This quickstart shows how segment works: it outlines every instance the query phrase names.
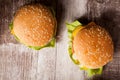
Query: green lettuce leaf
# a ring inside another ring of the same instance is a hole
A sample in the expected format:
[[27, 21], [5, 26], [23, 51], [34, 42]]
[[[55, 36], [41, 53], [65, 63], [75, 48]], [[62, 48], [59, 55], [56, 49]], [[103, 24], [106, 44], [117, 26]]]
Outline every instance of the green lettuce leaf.
[[43, 46], [27, 46], [30, 48], [35, 50], [39, 50], [46, 47], [54, 47], [55, 45], [55, 41], [56, 43], [55, 38], [53, 38], [47, 45]]
[[[47, 44], [43, 46], [28, 46], [22, 42], [21, 42], [19, 38], [14, 34], [13, 35], [18, 42], [20, 42], [30, 48], [35, 50], [39, 50], [46, 47], [54, 47], [55, 45], [55, 41], [56, 43], [55, 37], [56, 33], [55, 33], [51, 41]], [[13, 28], [13, 23], [12, 21], [9, 25], [9, 28], [11, 32]]]
[[70, 40], [69, 42], [69, 46], [68, 50], [71, 60], [76, 64], [80, 64], [78, 60], [73, 59], [72, 46], [72, 33], [79, 25], [83, 25], [78, 21], [77, 20], [71, 23], [66, 23], [66, 24], [68, 31], [68, 36]]
[[78, 21], [77, 20], [71, 23], [66, 23], [66, 24], [68, 31], [73, 32], [77, 26], [78, 28], [79, 25], [83, 25]]
[[73, 62], [78, 65], [79, 64], [80, 64], [78, 60], [76, 60], [73, 58], [72, 49], [70, 48], [68, 49], [70, 57]]
[[9, 25], [10, 32], [13, 28], [13, 23], [12, 21]]
[[96, 69], [90, 69], [86, 70], [88, 76], [90, 77], [95, 75], [99, 75], [102, 74], [103, 67]]
[[[72, 48], [72, 40], [73, 36], [72, 38], [72, 33], [79, 25], [83, 25], [78, 21], [77, 20], [72, 23], [66, 23], [66, 24], [68, 31], [68, 36], [70, 40], [69, 42], [69, 46], [68, 51], [71, 59], [76, 65], [80, 65], [80, 62], [79, 61], [74, 59], [73, 57]], [[80, 70], [85, 70], [86, 71], [88, 76], [90, 77], [95, 75], [98, 74], [102, 74], [102, 71], [103, 67], [96, 69], [91, 69], [79, 66], [80, 68]]]

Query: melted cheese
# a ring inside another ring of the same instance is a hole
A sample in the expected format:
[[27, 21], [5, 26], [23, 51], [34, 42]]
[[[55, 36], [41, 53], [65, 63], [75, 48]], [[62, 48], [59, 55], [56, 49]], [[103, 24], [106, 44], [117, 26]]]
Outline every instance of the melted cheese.
[[80, 30], [84, 28], [83, 26], [79, 26], [73, 31], [72, 35], [74, 38], [79, 31]]
[[12, 28], [11, 33], [12, 34], [14, 35], [14, 30]]

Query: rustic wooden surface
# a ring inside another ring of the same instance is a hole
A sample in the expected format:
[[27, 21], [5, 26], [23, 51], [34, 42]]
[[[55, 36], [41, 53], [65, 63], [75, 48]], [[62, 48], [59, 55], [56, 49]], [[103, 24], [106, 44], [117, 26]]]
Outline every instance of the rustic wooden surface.
[[[77, 19], [83, 23], [85, 24], [91, 21], [94, 21], [105, 28], [109, 31], [113, 39], [115, 48], [114, 57], [113, 61], [106, 65], [104, 68], [103, 74], [100, 76], [96, 76], [92, 79], [95, 80], [120, 80], [120, 0], [0, 0], [0, 80], [92, 80], [85, 75], [87, 74], [83, 71], [80, 71], [78, 67], [71, 61], [67, 51], [68, 41], [67, 34], [67, 30], [65, 24], [66, 21], [71, 22]], [[8, 24], [11, 22], [15, 12], [20, 6], [30, 3], [41, 3], [54, 8], [56, 15], [58, 23], [58, 27], [57, 34], [56, 39], [57, 37], [57, 43], [55, 47], [56, 48], [45, 48], [39, 51], [36, 51], [32, 50], [17, 42], [11, 34], [8, 28]]]

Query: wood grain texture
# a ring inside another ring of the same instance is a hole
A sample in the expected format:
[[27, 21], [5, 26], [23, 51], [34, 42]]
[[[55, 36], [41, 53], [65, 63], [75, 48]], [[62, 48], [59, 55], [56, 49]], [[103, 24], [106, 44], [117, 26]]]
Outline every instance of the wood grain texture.
[[[120, 80], [120, 21], [120, 0], [0, 0], [0, 80]], [[75, 20], [78, 19], [81, 23], [86, 24], [91, 21], [95, 21], [95, 22], [103, 27], [107, 30], [108, 30], [113, 39], [114, 44], [115, 48], [114, 57], [113, 61], [106, 65], [104, 68], [103, 74], [100, 76], [96, 76], [92, 78], [87, 77], [85, 72], [84, 71], [80, 71], [78, 67], [71, 61], [67, 50], [68, 44], [67, 30], [65, 24], [65, 22], [71, 22]], [[21, 6], [30, 3], [41, 3], [54, 8], [56, 15], [58, 23], [57, 36], [56, 35], [57, 40], [57, 44], [56, 44], [55, 48], [46, 48], [39, 51], [36, 51], [32, 50], [17, 42], [11, 34], [8, 28], [8, 24], [12, 21], [15, 11]]]

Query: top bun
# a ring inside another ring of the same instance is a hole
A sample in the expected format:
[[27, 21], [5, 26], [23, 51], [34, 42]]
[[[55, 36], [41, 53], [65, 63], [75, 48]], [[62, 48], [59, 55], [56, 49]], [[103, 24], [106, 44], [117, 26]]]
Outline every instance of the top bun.
[[19, 41], [27, 45], [28, 46], [43, 46], [50, 42], [55, 33], [56, 21], [56, 20], [50, 9], [43, 5], [39, 4], [33, 4], [29, 5], [26, 5], [22, 7], [18, 10], [17, 11], [14, 18], [13, 24], [13, 28], [14, 34], [21, 40]]
[[93, 22], [90, 23], [82, 29], [77, 33], [73, 40], [73, 45], [74, 53], [82, 66], [93, 69], [95, 69], [99, 68], [103, 66], [107, 63], [112, 60], [113, 56], [114, 49], [113, 48], [113, 43], [111, 38], [107, 31], [101, 27], [97, 25]]

